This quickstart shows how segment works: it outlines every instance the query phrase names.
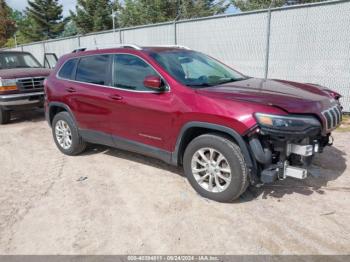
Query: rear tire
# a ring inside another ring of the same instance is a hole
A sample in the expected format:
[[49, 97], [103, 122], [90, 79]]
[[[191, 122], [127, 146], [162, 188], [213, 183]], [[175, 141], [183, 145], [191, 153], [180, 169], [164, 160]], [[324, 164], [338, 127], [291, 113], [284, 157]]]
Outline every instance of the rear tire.
[[192, 140], [185, 150], [183, 162], [185, 174], [193, 188], [202, 196], [215, 201], [222, 202], [231, 202], [239, 197], [247, 188], [249, 184], [248, 177], [248, 170], [244, 158], [238, 145], [229, 139], [219, 134], [204, 134]]
[[10, 111], [4, 109], [0, 107], [0, 125], [6, 124], [10, 122], [11, 118], [11, 114]]
[[86, 143], [79, 134], [78, 129], [74, 121], [69, 113], [64, 111], [57, 114], [54, 118], [52, 122], [52, 132], [55, 143], [59, 150], [64, 154], [72, 156], [77, 155], [81, 153], [85, 150], [87, 145]]

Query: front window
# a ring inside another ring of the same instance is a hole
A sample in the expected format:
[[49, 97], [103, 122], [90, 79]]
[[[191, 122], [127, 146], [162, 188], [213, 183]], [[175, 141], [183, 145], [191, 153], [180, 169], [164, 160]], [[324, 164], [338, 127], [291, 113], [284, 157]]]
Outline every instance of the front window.
[[148, 76], [158, 76], [157, 72], [148, 64], [140, 58], [133, 55], [123, 54], [118, 54], [114, 56], [113, 75], [113, 86], [124, 89], [138, 91], [150, 91], [150, 88], [145, 87], [144, 83], [144, 79]]
[[212, 58], [209, 57], [201, 53], [195, 51], [181, 50], [177, 50], [175, 51], [167, 51], [156, 53], [152, 53], [151, 56], [153, 58], [173, 76], [176, 80], [185, 85], [193, 87], [202, 87], [213, 86], [221, 84], [243, 80], [248, 78]]
[[7, 52], [5, 53], [0, 53], [0, 69], [4, 69], [23, 68], [40, 68], [41, 66], [40, 64], [31, 54], [27, 53], [15, 53]]

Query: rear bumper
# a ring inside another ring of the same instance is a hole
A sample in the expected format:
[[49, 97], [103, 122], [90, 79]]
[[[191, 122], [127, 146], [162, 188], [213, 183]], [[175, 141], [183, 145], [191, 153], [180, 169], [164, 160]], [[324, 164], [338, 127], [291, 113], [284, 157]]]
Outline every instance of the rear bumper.
[[26, 93], [18, 94], [0, 95], [0, 106], [7, 107], [14, 107], [31, 105], [35, 106], [42, 105], [44, 100], [44, 93], [43, 91], [41, 92]]

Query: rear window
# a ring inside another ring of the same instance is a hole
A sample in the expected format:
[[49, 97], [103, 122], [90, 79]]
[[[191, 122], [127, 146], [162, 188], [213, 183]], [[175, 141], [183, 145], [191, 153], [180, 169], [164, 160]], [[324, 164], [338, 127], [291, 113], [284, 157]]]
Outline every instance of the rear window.
[[60, 70], [58, 76], [65, 79], [74, 79], [74, 70], [77, 63], [78, 59], [71, 59], [66, 62]]
[[77, 68], [76, 79], [78, 81], [96, 84], [102, 85], [106, 85], [107, 83], [106, 82], [108, 78], [107, 76], [109, 64], [109, 55], [94, 55], [92, 56], [82, 57], [80, 60]]

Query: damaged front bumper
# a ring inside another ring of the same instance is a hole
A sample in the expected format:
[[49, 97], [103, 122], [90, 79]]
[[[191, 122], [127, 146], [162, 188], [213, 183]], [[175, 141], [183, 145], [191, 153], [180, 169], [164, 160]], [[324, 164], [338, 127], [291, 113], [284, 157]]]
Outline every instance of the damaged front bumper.
[[313, 133], [303, 136], [298, 135], [296, 136], [290, 135], [283, 136], [281, 134], [277, 136], [266, 133], [261, 134], [261, 130], [257, 128], [257, 132], [249, 138], [249, 143], [252, 154], [258, 164], [258, 169], [261, 183], [271, 183], [277, 180], [282, 180], [288, 177], [299, 179], [305, 179], [309, 173], [309, 168], [315, 155], [322, 152], [324, 147], [331, 145], [331, 139], [330, 134], [322, 137], [321, 132]]

